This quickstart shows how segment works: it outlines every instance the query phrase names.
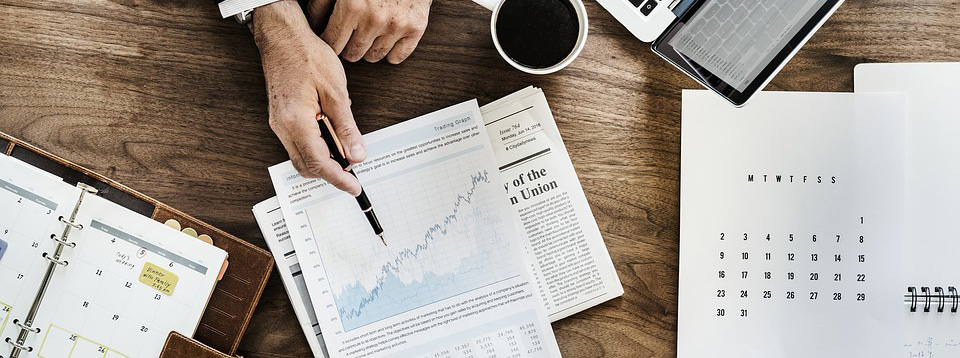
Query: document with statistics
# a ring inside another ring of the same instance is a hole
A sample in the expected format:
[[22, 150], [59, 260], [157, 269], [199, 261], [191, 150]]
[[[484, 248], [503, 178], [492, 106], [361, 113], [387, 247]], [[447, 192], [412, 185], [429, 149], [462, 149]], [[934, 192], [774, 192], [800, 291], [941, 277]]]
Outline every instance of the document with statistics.
[[622, 295], [624, 291], [594, 217], [563, 142], [543, 92], [539, 88], [528, 87], [481, 108], [485, 126], [503, 178], [507, 196], [521, 223], [523, 240], [534, 277], [551, 320], [556, 321]]
[[269, 168], [329, 353], [341, 357], [465, 357], [482, 355], [486, 357], [559, 357], [559, 350], [520, 244], [519, 225], [507, 200], [476, 101], [469, 101], [365, 135], [369, 159], [354, 168], [385, 229], [386, 247], [379, 241], [353, 198], [321, 180], [301, 178], [290, 162]]
[[318, 319], [314, 311], [298, 259], [277, 198], [273, 197], [254, 206], [253, 211], [264, 238], [277, 264], [278, 271], [300, 325], [305, 334], [309, 345], [315, 357], [324, 358], [329, 357], [324, 343]]
[[760, 92], [749, 106], [737, 109], [707, 91], [683, 91], [682, 115], [679, 300], [678, 305], [678, 357], [709, 357], [721, 352], [727, 356], [776, 357], [883, 357], [900, 350], [903, 319], [902, 272], [904, 240], [904, 190], [905, 104], [903, 95], [883, 94]]

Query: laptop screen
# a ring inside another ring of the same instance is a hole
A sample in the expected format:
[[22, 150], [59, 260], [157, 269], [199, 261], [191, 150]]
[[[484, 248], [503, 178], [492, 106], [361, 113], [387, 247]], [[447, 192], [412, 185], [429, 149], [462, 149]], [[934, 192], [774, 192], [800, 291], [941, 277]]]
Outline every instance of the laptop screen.
[[691, 6], [654, 45], [655, 50], [702, 83], [732, 100], [739, 99], [743, 102], [767, 80], [779, 66], [837, 4], [839, 0], [704, 0]]

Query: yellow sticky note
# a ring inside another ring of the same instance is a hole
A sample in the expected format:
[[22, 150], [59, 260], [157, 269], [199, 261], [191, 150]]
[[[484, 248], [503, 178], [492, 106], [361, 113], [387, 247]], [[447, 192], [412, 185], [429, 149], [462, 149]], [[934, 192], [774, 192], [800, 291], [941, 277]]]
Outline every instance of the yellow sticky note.
[[178, 282], [178, 276], [175, 274], [164, 269], [148, 261], [144, 266], [140, 274], [139, 279], [140, 282], [155, 289], [164, 294], [171, 296], [175, 289]]

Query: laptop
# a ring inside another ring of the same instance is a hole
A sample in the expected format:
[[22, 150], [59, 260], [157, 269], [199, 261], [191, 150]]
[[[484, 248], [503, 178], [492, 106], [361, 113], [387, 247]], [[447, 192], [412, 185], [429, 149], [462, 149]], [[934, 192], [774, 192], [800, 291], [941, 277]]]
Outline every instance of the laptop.
[[767, 85], [782, 68], [841, 4], [842, 0], [597, 0], [640, 41], [652, 42], [652, 50], [707, 88], [722, 96], [735, 106], [742, 106], [757, 92]]

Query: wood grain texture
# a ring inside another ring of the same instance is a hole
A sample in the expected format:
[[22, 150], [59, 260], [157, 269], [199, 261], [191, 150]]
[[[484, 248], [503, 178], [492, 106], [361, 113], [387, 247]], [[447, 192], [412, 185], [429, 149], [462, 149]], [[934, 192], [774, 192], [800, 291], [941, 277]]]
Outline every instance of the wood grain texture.
[[[265, 91], [257, 50], [247, 29], [220, 18], [212, 1], [84, 0], [0, 0], [0, 129], [103, 174], [265, 248], [251, 212], [252, 205], [274, 194], [265, 168], [287, 158], [267, 124]], [[519, 74], [497, 56], [489, 34], [489, 12], [467, 0], [436, 0], [427, 31], [417, 51], [402, 65], [345, 64], [355, 114], [362, 132], [368, 132], [475, 97], [484, 104], [528, 85], [543, 87], [626, 290], [624, 296], [554, 324], [563, 354], [572, 357], [674, 356], [676, 352], [679, 209], [680, 90], [698, 86], [648, 50], [594, 1], [585, 1], [590, 20], [589, 40], [581, 56], [567, 69], [549, 76]], [[853, 65], [863, 62], [910, 61], [948, 61], [960, 59], [960, 2], [941, 0], [849, 0], [767, 88], [796, 91], [851, 91]], [[278, 276], [273, 276], [240, 351], [246, 357], [302, 357], [310, 354]]]

